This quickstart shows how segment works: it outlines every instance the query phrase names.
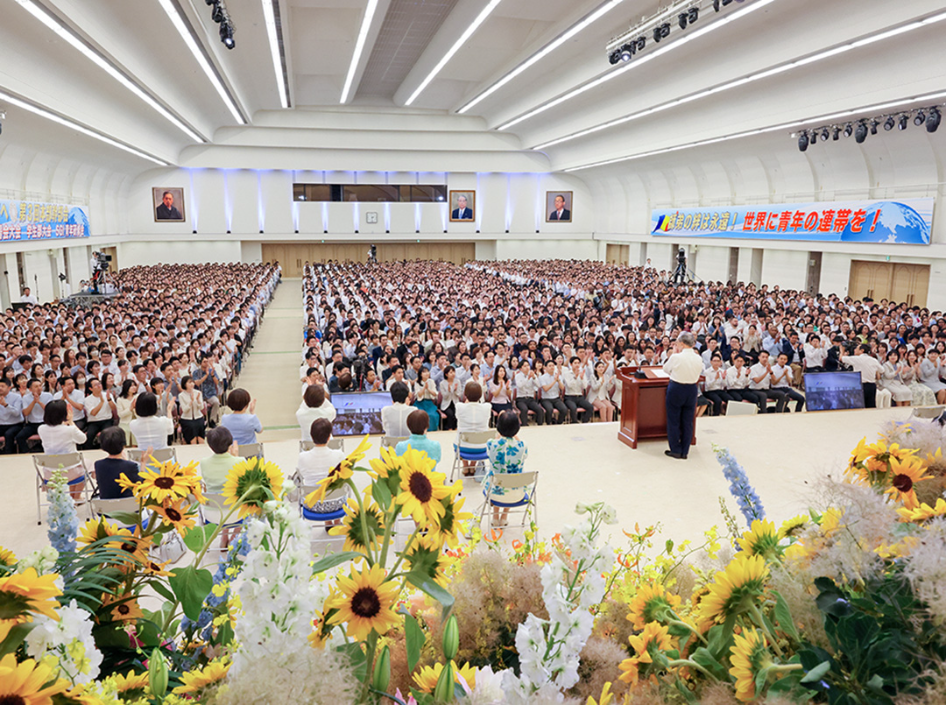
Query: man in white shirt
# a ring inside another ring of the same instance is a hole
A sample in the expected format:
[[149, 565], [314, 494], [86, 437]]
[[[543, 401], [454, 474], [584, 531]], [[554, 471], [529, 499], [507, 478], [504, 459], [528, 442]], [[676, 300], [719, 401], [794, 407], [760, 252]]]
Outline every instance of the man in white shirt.
[[810, 333], [804, 346], [804, 360], [806, 372], [819, 372], [824, 371], [824, 365], [827, 354], [827, 350], [822, 346], [820, 336]]
[[882, 366], [879, 361], [871, 356], [869, 346], [862, 344], [857, 346], [854, 355], [846, 355], [841, 357], [842, 362], [861, 374], [865, 403], [865, 408], [876, 408], [877, 380], [882, 376]]
[[674, 352], [663, 366], [663, 370], [670, 378], [666, 396], [667, 428], [668, 442], [671, 448], [664, 453], [675, 459], [687, 459], [694, 433], [699, 380], [703, 372], [703, 361], [693, 348], [696, 342], [692, 333], [681, 333], [673, 347]]
[[529, 362], [525, 359], [520, 366], [519, 370], [515, 376], [516, 388], [516, 405], [519, 411], [522, 426], [528, 426], [528, 412], [531, 411], [535, 414], [535, 418], [538, 425], [543, 425], [545, 421], [545, 411], [536, 398], [539, 388], [538, 380]]
[[0, 434], [5, 438], [5, 444], [2, 452], [6, 454], [12, 454], [16, 452], [16, 437], [22, 429], [24, 423], [21, 397], [14, 391], [6, 379], [0, 379]]
[[[564, 420], [568, 410], [561, 398], [561, 371], [552, 361], [545, 364], [544, 373], [539, 377], [538, 382], [540, 389], [540, 403], [545, 413], [548, 424], [561, 424]], [[553, 413], [556, 409], [558, 413], [557, 420]]]
[[74, 379], [70, 376], [62, 377], [61, 384], [61, 390], [54, 395], [54, 399], [61, 399], [67, 402], [73, 409], [73, 421], [77, 428], [84, 430], [86, 423], [85, 421], [86, 417], [84, 403], [85, 396], [81, 391], [76, 388]]
[[[588, 385], [583, 366], [579, 357], [575, 356], [570, 358], [570, 368], [564, 369], [561, 380], [564, 386], [564, 403], [569, 411], [572, 423], [586, 423], [591, 420], [594, 409], [592, 405], [585, 396]], [[580, 407], [583, 411], [580, 417], [578, 411]]]
[[386, 436], [397, 438], [408, 438], [411, 434], [407, 424], [407, 417], [416, 409], [406, 404], [409, 394], [408, 386], [401, 380], [391, 385], [390, 392], [394, 403], [390, 406], [385, 407], [381, 410], [383, 430]]
[[780, 391], [786, 396], [786, 404], [783, 411], [789, 412], [788, 402], [792, 401], [796, 401], [795, 413], [801, 412], [805, 405], [805, 397], [799, 392], [791, 387], [791, 380], [793, 376], [793, 371], [792, 367], [789, 363], [787, 353], [783, 352], [777, 356], [777, 364], [770, 369], [772, 370], [770, 380], [772, 391]]
[[31, 289], [28, 287], [23, 288], [23, 293], [20, 300], [21, 303], [27, 303], [35, 305], [38, 304], [38, 300], [36, 296], [31, 293]]
[[[765, 395], [766, 400], [771, 399], [776, 399], [776, 413], [783, 413], [788, 400], [785, 393], [771, 388], [771, 381], [772, 369], [767, 351], [763, 350], [759, 352], [759, 362], [751, 367], [749, 372], [750, 380], [749, 388]], [[764, 402], [760, 407], [760, 412], [765, 414], [768, 405]]]

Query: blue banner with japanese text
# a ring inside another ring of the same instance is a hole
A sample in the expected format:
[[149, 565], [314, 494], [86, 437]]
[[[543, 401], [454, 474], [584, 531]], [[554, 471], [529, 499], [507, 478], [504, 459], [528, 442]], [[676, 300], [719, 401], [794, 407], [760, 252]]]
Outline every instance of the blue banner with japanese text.
[[929, 245], [931, 240], [934, 198], [917, 199], [781, 204], [658, 210], [652, 212], [652, 235], [663, 236], [867, 243]]
[[0, 200], [0, 241], [63, 239], [91, 237], [87, 207], [82, 206], [11, 200]]

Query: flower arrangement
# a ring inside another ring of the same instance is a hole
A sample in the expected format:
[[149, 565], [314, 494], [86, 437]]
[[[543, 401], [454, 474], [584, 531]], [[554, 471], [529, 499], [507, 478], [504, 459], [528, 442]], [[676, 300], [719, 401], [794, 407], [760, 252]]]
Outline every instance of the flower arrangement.
[[[942, 457], [938, 449], [906, 447], [888, 436], [856, 447], [841, 480], [825, 480], [809, 513], [778, 523], [767, 517], [745, 471], [727, 450], [716, 449], [744, 523], [721, 502], [721, 528], [709, 527], [699, 542], [660, 540], [660, 525], [617, 532], [625, 545], [608, 546], [617, 515], [606, 504], [577, 505], [578, 523], [545, 540], [534, 523], [508, 546], [500, 531], [484, 535], [470, 525], [459, 483], [450, 486], [425, 454], [411, 450], [400, 456], [388, 448], [363, 467], [367, 439], [302, 500], [308, 506], [347, 491], [344, 520], [330, 530], [345, 546], [320, 558], [311, 552], [310, 525], [289, 497], [294, 488], [277, 466], [255, 457], [232, 468], [217, 523], [208, 522], [196, 465], [154, 464], [135, 482], [121, 481], [137, 502], [137, 510], [79, 523], [61, 477], [51, 481], [49, 547], [20, 558], [0, 548], [0, 702], [52, 705], [326, 703], [504, 705], [508, 703], [731, 703], [735, 702], [938, 703], [946, 699], [946, 501], [921, 494]], [[154, 546], [171, 535], [178, 535], [190, 552], [174, 566], [154, 561]], [[213, 548], [235, 524], [238, 532], [224, 551]]]

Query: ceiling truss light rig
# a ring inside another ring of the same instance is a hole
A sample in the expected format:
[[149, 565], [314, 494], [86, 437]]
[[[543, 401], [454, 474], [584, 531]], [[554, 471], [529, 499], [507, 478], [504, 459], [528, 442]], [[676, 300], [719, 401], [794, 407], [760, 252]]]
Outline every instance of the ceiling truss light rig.
[[842, 132], [845, 137], [854, 136], [856, 143], [863, 144], [869, 135], [877, 135], [879, 125], [883, 124], [885, 131], [892, 131], [896, 126], [902, 131], [907, 130], [911, 115], [915, 126], [926, 126], [927, 133], [935, 133], [939, 128], [943, 106], [935, 106], [863, 118], [849, 122], [817, 127], [792, 134], [793, 138], [797, 137], [799, 151], [806, 152], [809, 146], [816, 144], [820, 135], [822, 141], [827, 141], [829, 133], [834, 141], [838, 141]]
[[234, 36], [236, 29], [235, 24], [233, 23], [226, 6], [224, 0], [204, 0], [208, 6], [212, 6], [211, 17], [219, 25], [219, 32], [220, 40], [229, 51], [236, 47]]

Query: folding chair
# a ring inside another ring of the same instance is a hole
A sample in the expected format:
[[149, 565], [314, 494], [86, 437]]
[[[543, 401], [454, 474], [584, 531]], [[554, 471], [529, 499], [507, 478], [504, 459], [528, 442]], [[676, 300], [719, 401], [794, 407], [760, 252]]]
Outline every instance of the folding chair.
[[264, 460], [263, 443], [254, 443], [250, 444], [239, 445], [237, 448], [237, 456], [248, 459], [256, 457]]
[[[134, 497], [110, 499], [93, 498], [90, 503], [92, 513], [93, 517], [105, 518], [109, 518], [116, 513], [137, 513], [138, 509], [138, 499]], [[124, 525], [126, 529], [132, 530], [136, 527]]]
[[81, 452], [64, 454], [32, 454], [36, 477], [37, 525], [42, 524], [42, 492], [47, 490], [50, 480], [45, 477], [45, 472], [51, 473], [61, 467], [67, 469], [78, 466], [82, 468], [82, 474], [67, 483], [70, 488], [85, 482], [82, 493], [85, 502], [89, 502], [93, 493], [93, 483]]
[[[170, 461], [177, 462], [176, 449], [172, 447], [153, 450], [151, 456], [155, 463], [162, 464]], [[141, 460], [145, 449], [137, 448], [127, 448], [126, 453], [129, 460], [141, 464]]]
[[451, 470], [449, 482], [454, 483], [456, 476], [457, 470], [461, 465], [461, 461], [475, 461], [477, 466], [477, 473], [482, 468], [484, 472], [488, 458], [486, 448], [472, 448], [468, 446], [483, 445], [488, 441], [496, 437], [495, 429], [481, 432], [458, 432], [457, 441], [454, 445], [454, 461]]
[[[326, 532], [330, 529], [326, 522], [341, 520], [346, 516], [344, 507], [334, 512], [324, 513], [317, 512], [306, 506], [305, 499], [309, 494], [317, 489], [317, 485], [301, 485], [299, 507], [300, 513], [304, 520], [313, 524], [323, 524]], [[327, 493], [324, 501], [345, 499], [349, 496], [348, 487], [343, 487], [334, 491]], [[329, 543], [337, 538], [327, 534], [326, 538], [314, 539], [310, 538], [310, 543]]]
[[[206, 503], [200, 507], [199, 514], [202, 525], [211, 524], [220, 524], [233, 507], [233, 505], [225, 505], [226, 497], [222, 494], [205, 493]], [[222, 536], [223, 530], [240, 527], [244, 524], [242, 519], [232, 519], [221, 526], [221, 531], [218, 536]]]
[[[508, 509], [510, 514], [519, 512], [523, 514], [522, 527], [531, 508], [534, 513], [534, 519], [538, 522], [536, 499], [538, 475], [537, 471], [510, 474], [504, 473], [494, 474], [488, 477], [483, 489], [484, 501], [480, 511], [478, 524], [482, 523], [484, 514], [488, 514], [488, 531], [493, 529], [493, 508]], [[504, 502], [498, 497], [493, 497], [493, 489], [524, 490], [523, 498], [515, 502]]]
[[399, 442], [408, 440], [410, 437], [403, 437], [383, 436], [381, 440], [380, 446], [383, 448], [392, 448], [396, 446]]
[[742, 401], [728, 401], [727, 403], [726, 416], [749, 415], [757, 415], [759, 410], [757, 405], [755, 403]]
[[[328, 442], [327, 446], [331, 449], [344, 451], [344, 439], [340, 438], [331, 438]], [[315, 443], [312, 441], [300, 441], [300, 453], [308, 451], [315, 447]]]

